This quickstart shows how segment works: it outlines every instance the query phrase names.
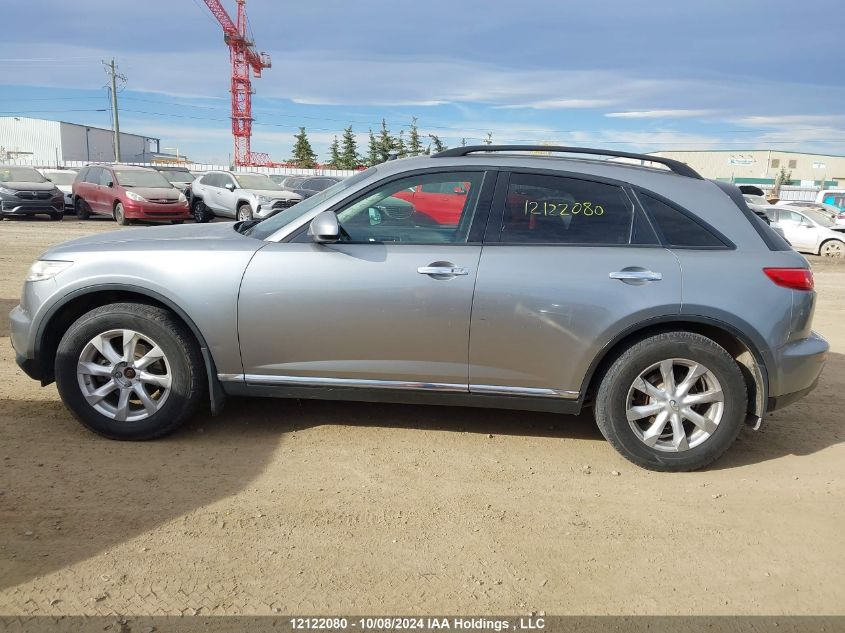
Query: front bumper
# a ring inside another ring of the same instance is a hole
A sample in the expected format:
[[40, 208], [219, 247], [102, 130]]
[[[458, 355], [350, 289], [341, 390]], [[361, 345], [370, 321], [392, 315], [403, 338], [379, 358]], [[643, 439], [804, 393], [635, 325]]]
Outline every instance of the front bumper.
[[124, 205], [125, 217], [133, 219], [160, 220], [183, 219], [188, 219], [191, 217], [189, 208], [187, 202], [181, 203], [179, 202], [167, 204], [160, 203], [127, 201]]
[[772, 411], [788, 405], [800, 399], [809, 393], [816, 387], [820, 375], [826, 361], [829, 350], [829, 345], [826, 340], [816, 333], [812, 331], [809, 337], [788, 343], [779, 349], [776, 354], [775, 363], [777, 374], [777, 386], [772, 384], [767, 405], [767, 410]]
[[65, 206], [64, 197], [58, 198], [43, 200], [17, 200], [5, 198], [0, 201], [0, 214], [5, 215], [24, 215], [47, 214], [63, 213]]

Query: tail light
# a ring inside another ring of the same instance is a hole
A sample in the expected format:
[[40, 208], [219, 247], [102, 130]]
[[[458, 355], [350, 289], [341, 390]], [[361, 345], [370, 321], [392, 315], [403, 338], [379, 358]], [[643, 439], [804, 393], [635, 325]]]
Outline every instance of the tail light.
[[764, 273], [777, 285], [795, 290], [809, 291], [814, 289], [814, 282], [812, 270], [801, 268], [763, 268]]

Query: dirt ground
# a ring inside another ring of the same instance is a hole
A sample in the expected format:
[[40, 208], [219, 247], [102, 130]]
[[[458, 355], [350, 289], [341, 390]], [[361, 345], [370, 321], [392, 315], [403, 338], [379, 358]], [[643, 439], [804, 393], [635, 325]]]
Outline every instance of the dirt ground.
[[574, 418], [532, 413], [451, 408], [269, 400], [230, 400], [221, 417], [200, 416], [174, 436], [148, 443], [118, 443], [99, 438], [82, 428], [61, 405], [54, 385], [42, 388], [16, 368], [5, 315], [16, 303], [27, 267], [45, 247], [66, 239], [116, 228], [110, 220], [80, 222], [72, 218], [62, 221], [2, 221], [0, 231], [0, 614], [173, 614], [372, 613], [723, 614], [845, 614], [843, 523], [845, 519], [845, 265], [814, 260], [819, 298], [815, 325], [833, 346], [819, 388], [806, 399], [769, 417], [762, 432], [744, 431], [735, 447], [709, 470], [688, 474], [656, 474], [624, 462], [600, 436], [589, 414]]

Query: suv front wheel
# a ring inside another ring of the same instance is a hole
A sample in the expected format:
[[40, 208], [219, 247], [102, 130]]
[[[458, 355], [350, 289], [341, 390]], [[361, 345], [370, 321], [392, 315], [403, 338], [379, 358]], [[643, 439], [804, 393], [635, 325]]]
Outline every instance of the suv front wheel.
[[747, 406], [746, 384], [738, 365], [724, 349], [709, 338], [689, 332], [668, 332], [644, 339], [631, 346], [613, 363], [601, 382], [595, 401], [595, 417], [601, 433], [625, 458], [645, 468], [660, 471], [692, 471], [708, 465], [724, 453], [736, 439], [745, 421]]
[[154, 306], [130, 303], [117, 303], [96, 308], [84, 315], [71, 325], [59, 344], [55, 364], [56, 383], [62, 400], [86, 427], [105, 437], [122, 440], [146, 440], [172, 432], [196, 410], [204, 392], [203, 363], [198, 347], [186, 326], [167, 310]]

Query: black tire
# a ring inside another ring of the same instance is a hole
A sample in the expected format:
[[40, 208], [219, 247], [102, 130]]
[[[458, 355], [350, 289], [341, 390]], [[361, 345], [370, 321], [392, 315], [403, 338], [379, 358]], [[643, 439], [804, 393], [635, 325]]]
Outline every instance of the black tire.
[[[678, 472], [697, 470], [706, 466], [721, 456], [735, 441], [745, 422], [748, 406], [745, 380], [737, 363], [723, 348], [709, 338], [689, 332], [668, 332], [644, 339], [632, 345], [612, 364], [604, 376], [597, 393], [594, 408], [596, 422], [602, 434], [618, 452], [631, 462], [650, 470]], [[626, 414], [629, 389], [640, 374], [654, 364], [667, 359], [686, 359], [703, 365], [709, 369], [720, 383], [724, 401], [722, 417], [715, 431], [697, 446], [678, 452], [665, 452], [649, 446], [635, 434]]]
[[83, 220], [88, 220], [90, 217], [90, 208], [86, 201], [82, 197], [77, 197], [74, 203], [76, 214], [78, 219]]
[[253, 214], [251, 206], [245, 203], [238, 206], [236, 219], [239, 221], [248, 221], [253, 219]]
[[[198, 346], [188, 328], [168, 310], [159, 307], [132, 303], [115, 303], [97, 308], [85, 314], [70, 326], [59, 344], [55, 364], [55, 375], [59, 393], [65, 404], [85, 427], [105, 437], [118, 440], [148, 440], [171, 433], [195, 412], [205, 392], [204, 365]], [[170, 366], [171, 386], [167, 398], [156, 412], [139, 421], [120, 422], [97, 411], [86, 401], [77, 376], [77, 366], [84, 348], [95, 337], [108, 330], [130, 329], [154, 340], [162, 350]]]
[[212, 219], [213, 215], [211, 212], [201, 199], [193, 199], [191, 208], [195, 223], [207, 223]]
[[130, 220], [126, 218], [124, 209], [123, 204], [119, 202], [114, 205], [113, 215], [115, 220], [119, 225], [123, 226], [127, 226], [130, 224]]

